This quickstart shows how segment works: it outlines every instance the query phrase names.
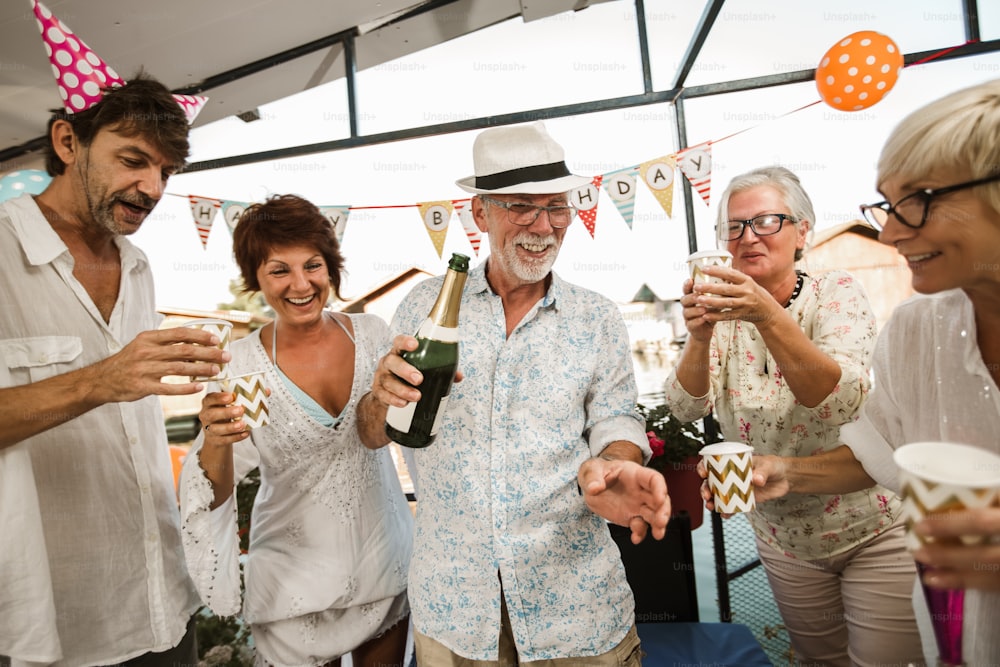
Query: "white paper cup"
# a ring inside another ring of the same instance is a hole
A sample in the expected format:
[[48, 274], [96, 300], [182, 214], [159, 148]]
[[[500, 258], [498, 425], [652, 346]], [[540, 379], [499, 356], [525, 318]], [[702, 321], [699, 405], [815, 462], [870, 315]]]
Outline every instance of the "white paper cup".
[[265, 378], [265, 371], [259, 371], [238, 376], [231, 376], [220, 379], [219, 383], [223, 391], [235, 394], [235, 399], [232, 405], [244, 406], [244, 414], [242, 418], [248, 428], [258, 428], [269, 424], [269, 409]]
[[752, 480], [752, 446], [737, 442], [720, 442], [702, 448], [699, 452], [702, 456], [708, 474], [707, 479], [709, 487], [712, 492], [716, 512], [728, 514], [752, 511], [756, 505]]
[[708, 249], [691, 254], [687, 259], [690, 275], [694, 283], [715, 284], [724, 282], [721, 278], [709, 276], [703, 273], [701, 269], [712, 266], [718, 266], [731, 267], [733, 258], [731, 253], [722, 249]]
[[[185, 323], [181, 326], [195, 328], [210, 332], [218, 337], [220, 342], [217, 346], [221, 351], [228, 351], [231, 339], [232, 323], [228, 321], [220, 319], [196, 319]], [[213, 377], [192, 377], [192, 381], [199, 381], [218, 380], [228, 375], [228, 364], [224, 363], [220, 365], [220, 373]]]
[[[943, 513], [965, 509], [974, 509], [1000, 505], [1000, 456], [982, 448], [956, 443], [928, 441], [903, 445], [892, 455], [900, 470], [902, 510], [907, 530], [906, 540], [908, 548], [917, 549], [927, 540], [913, 533], [912, 527], [930, 513]], [[965, 544], [975, 544], [983, 541], [979, 535], [961, 538]]]

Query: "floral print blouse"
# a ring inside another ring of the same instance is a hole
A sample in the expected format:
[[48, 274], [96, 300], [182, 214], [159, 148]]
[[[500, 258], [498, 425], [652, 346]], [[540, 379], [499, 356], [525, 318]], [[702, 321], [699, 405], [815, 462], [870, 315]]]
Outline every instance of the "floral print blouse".
[[[666, 402], [679, 420], [692, 421], [714, 411], [725, 440], [751, 444], [756, 454], [805, 457], [840, 446], [840, 426], [855, 419], [870, 389], [869, 363], [877, 334], [875, 320], [862, 287], [848, 272], [834, 271], [817, 276], [805, 276], [802, 291], [786, 308], [814, 344], [842, 367], [841, 379], [824, 401], [812, 408], [801, 405], [790, 390], [755, 326], [745, 320], [717, 323], [710, 348], [710, 389], [708, 395], [695, 397], [685, 392], [673, 371], [664, 384]], [[794, 494], [759, 504], [747, 515], [758, 537], [790, 557], [812, 560], [832, 557], [867, 541], [889, 527], [898, 513], [898, 499], [882, 486], [843, 495]]]

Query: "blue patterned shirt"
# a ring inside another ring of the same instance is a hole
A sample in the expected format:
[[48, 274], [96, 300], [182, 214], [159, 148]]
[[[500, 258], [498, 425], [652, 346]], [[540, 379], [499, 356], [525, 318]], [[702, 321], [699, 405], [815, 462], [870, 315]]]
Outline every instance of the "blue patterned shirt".
[[[633, 411], [637, 395], [626, 328], [616, 305], [591, 291], [564, 282], [553, 274], [550, 289], [507, 338], [503, 304], [487, 283], [484, 263], [470, 272], [462, 301], [460, 320], [460, 367], [466, 379], [454, 385], [435, 443], [416, 452], [418, 505], [414, 554], [411, 566], [409, 593], [415, 628], [471, 660], [497, 660], [501, 611], [501, 579], [519, 656], [526, 661], [597, 655], [609, 651], [622, 640], [634, 621], [634, 602], [617, 549], [603, 519], [588, 510], [576, 486], [579, 465], [617, 439], [635, 442], [650, 456], [642, 422]], [[413, 334], [430, 311], [443, 281], [439, 276], [419, 284], [400, 306], [391, 326], [393, 333]]]

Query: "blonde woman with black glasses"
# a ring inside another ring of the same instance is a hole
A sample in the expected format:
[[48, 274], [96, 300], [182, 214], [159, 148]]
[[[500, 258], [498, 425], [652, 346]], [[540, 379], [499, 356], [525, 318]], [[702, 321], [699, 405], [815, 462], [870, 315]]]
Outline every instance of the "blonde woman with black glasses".
[[[844, 446], [811, 462], [829, 473], [822, 477], [810, 473], [799, 460], [766, 456], [755, 460], [755, 484], [758, 499], [781, 497], [785, 494], [848, 491], [877, 482], [898, 489], [899, 475], [891, 454], [901, 445], [921, 441], [950, 441], [978, 447], [1000, 454], [1000, 138], [1000, 79], [952, 93], [910, 114], [891, 134], [879, 158], [877, 184], [885, 201], [861, 207], [867, 218], [880, 232], [879, 241], [893, 246], [907, 259], [917, 296], [898, 307], [880, 335], [873, 359], [876, 389], [855, 423], [845, 426], [841, 434]], [[917, 550], [912, 557], [929, 568], [923, 582], [934, 588], [965, 588], [963, 654], [967, 665], [997, 664], [1000, 659], [1000, 633], [996, 632], [1000, 601], [1000, 507], [949, 513], [947, 522], [930, 517], [916, 526], [917, 533], [936, 541]], [[936, 651], [926, 610], [919, 592], [916, 599], [927, 655], [933, 657]], [[978, 545], [965, 544], [957, 538], [985, 537]]]

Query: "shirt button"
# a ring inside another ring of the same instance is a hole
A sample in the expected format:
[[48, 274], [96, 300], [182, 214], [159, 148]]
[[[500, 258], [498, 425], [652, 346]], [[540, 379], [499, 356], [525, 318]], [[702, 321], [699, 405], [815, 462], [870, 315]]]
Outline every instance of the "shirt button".
[[43, 354], [39, 356], [38, 361], [40, 363], [48, 363], [49, 359], [48, 355], [44, 354]]
[[134, 436], [130, 436], [132, 437], [129, 437], [129, 442], [131, 445], [135, 445], [138, 443], [138, 439]]

